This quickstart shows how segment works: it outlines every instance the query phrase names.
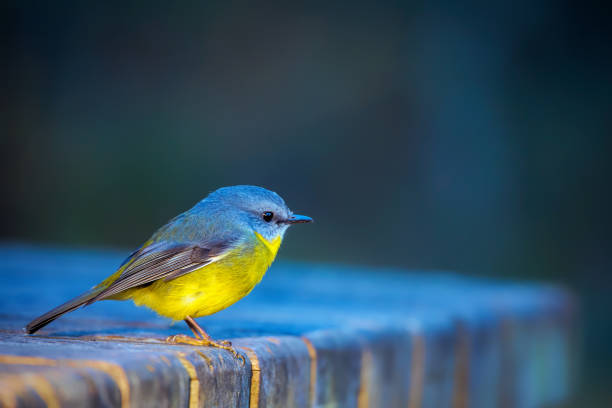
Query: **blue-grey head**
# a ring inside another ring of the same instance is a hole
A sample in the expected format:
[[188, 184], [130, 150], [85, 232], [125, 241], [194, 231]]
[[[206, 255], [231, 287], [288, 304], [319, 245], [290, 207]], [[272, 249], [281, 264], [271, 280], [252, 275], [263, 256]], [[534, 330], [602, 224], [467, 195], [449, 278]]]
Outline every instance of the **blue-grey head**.
[[277, 193], [260, 187], [247, 185], [237, 185], [239, 186], [224, 187], [212, 192], [201, 204], [215, 207], [221, 210], [218, 215], [222, 217], [231, 217], [234, 222], [251, 229], [260, 234], [268, 240], [272, 240], [280, 236], [282, 238], [288, 227], [294, 224], [313, 222], [310, 217], [294, 214]]

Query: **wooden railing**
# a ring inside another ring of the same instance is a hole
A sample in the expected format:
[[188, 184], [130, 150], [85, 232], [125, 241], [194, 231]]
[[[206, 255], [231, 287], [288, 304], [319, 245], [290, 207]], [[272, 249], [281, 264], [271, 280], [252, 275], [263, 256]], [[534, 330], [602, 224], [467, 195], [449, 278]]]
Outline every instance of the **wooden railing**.
[[0, 320], [0, 404], [8, 407], [29, 406], [218, 407], [549, 407], [563, 404], [569, 398], [575, 369], [575, 308], [572, 296], [558, 287], [474, 279], [448, 273], [414, 272], [355, 267], [277, 262], [247, 298], [219, 314], [197, 320], [214, 338], [229, 338], [246, 358], [245, 364], [227, 352], [211, 348], [164, 344], [167, 335], [190, 332], [183, 322], [173, 324], [127, 302], [100, 302], [59, 319], [32, 337], [20, 330], [32, 318], [88, 288], [110, 274], [122, 259], [121, 253], [98, 251], [73, 251], [15, 245], [0, 246]]

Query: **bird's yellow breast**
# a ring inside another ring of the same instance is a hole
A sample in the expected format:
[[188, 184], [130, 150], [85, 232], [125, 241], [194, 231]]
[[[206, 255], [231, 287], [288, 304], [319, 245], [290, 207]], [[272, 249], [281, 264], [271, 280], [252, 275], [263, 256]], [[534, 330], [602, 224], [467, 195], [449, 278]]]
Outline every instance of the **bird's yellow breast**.
[[263, 277], [265, 273], [275, 258], [282, 240], [280, 236], [269, 241], [255, 231], [253, 239], [233, 249], [221, 259], [183, 276], [169, 281], [159, 280], [146, 287], [130, 289], [113, 298], [116, 299], [132, 299], [136, 305], [144, 305], [161, 315], [176, 320], [181, 320], [188, 316], [197, 317], [213, 314], [233, 304], [248, 294]]

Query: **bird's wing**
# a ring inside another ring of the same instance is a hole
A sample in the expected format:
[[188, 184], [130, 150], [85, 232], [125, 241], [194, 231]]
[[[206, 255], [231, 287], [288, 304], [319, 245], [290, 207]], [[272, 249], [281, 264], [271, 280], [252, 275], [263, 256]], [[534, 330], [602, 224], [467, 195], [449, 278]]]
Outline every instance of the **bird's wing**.
[[179, 277], [214, 262], [223, 257], [236, 245], [236, 240], [228, 239], [220, 241], [196, 244], [192, 243], [170, 245], [163, 243], [153, 244], [132, 253], [123, 265], [127, 265], [119, 277], [96, 296], [86, 303], [89, 304], [110, 297], [123, 291], [162, 279], [168, 281]]

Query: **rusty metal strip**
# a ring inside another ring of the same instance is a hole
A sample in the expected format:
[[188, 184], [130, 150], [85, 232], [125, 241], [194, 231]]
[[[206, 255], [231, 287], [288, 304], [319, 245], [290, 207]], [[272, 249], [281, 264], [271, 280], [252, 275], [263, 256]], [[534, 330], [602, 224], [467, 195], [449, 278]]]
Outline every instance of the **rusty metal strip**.
[[189, 408], [195, 408], [199, 407], [200, 382], [195, 367], [185, 356], [186, 354], [182, 352], [175, 354], [185, 369], [189, 376], [190, 380]]
[[410, 373], [409, 398], [408, 408], [420, 408], [422, 404], [425, 370], [425, 358], [426, 346], [424, 334], [417, 333], [413, 335], [412, 342], [412, 349]]
[[103, 372], [109, 376], [115, 383], [120, 391], [121, 401], [122, 408], [129, 408], [130, 404], [130, 393], [129, 382], [126, 374], [122, 367], [115, 363], [97, 360], [82, 360], [60, 359], [56, 360], [42, 357], [20, 356], [12, 355], [0, 355], [0, 364], [26, 365], [37, 366], [67, 366], [75, 368], [81, 368], [85, 367], [95, 369]]
[[372, 379], [372, 366], [373, 358], [372, 354], [370, 350], [366, 348], [363, 351], [361, 358], [360, 381], [360, 385], [358, 394], [357, 407], [360, 408], [367, 408], [370, 404], [370, 391]]
[[251, 348], [245, 347], [241, 347], [247, 355], [251, 364], [252, 375], [251, 376], [250, 393], [250, 397], [249, 408], [258, 408], [260, 392], [261, 380], [261, 371], [258, 358], [255, 352]]
[[316, 387], [317, 377], [317, 353], [315, 348], [312, 343], [309, 339], [305, 337], [301, 337], [307, 348], [309, 356], [310, 362], [310, 379], [309, 398], [310, 406], [313, 407], [315, 406], [317, 393]]
[[455, 357], [454, 386], [452, 401], [453, 408], [464, 408], [468, 407], [469, 399], [469, 374], [470, 376], [469, 363], [470, 354], [469, 345], [469, 333], [464, 323], [459, 322], [456, 326], [457, 328], [457, 341], [455, 347]]

